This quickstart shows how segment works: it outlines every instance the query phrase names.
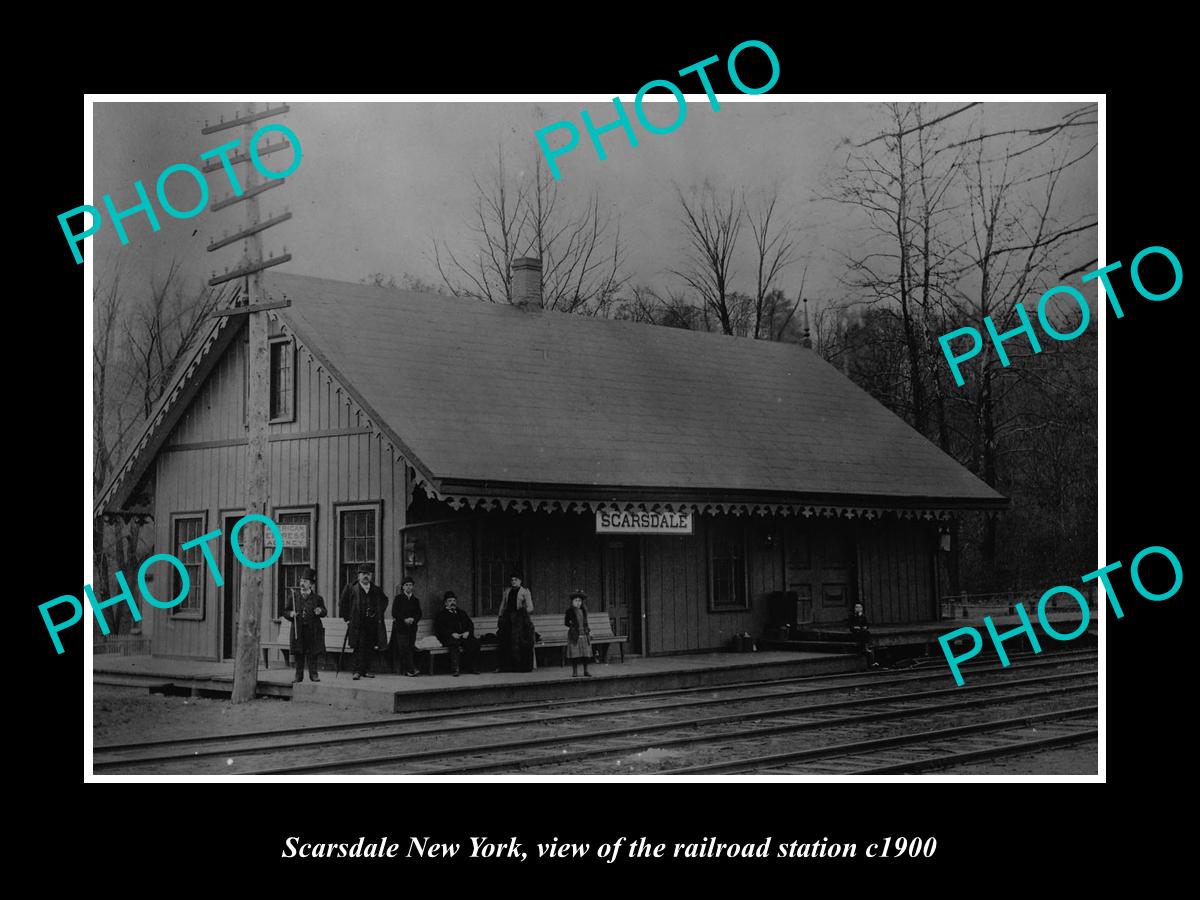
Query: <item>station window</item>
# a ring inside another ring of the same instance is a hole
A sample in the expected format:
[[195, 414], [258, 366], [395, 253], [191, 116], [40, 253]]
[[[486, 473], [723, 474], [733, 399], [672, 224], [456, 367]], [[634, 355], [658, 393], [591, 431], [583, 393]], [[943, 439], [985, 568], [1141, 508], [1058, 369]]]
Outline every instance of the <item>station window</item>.
[[[277, 567], [277, 586], [276, 615], [281, 615], [289, 599], [298, 595], [300, 574], [308, 566], [316, 568], [315, 557], [315, 526], [316, 512], [314, 507], [296, 510], [277, 510], [272, 518], [280, 527], [284, 537], [284, 545]], [[264, 535], [269, 541], [273, 537], [267, 530]], [[268, 554], [273, 551], [268, 547]]]
[[270, 401], [269, 418], [272, 423], [294, 421], [295, 415], [295, 347], [290, 338], [283, 337], [270, 339]]
[[743, 522], [724, 522], [718, 520], [709, 528], [710, 594], [710, 609], [716, 610], [748, 609], [747, 573], [746, 568], [746, 529]]
[[[178, 604], [170, 609], [171, 615], [180, 618], [202, 619], [204, 614], [204, 598], [207, 576], [201, 544], [187, 549], [178, 549], [176, 554], [188, 571], [189, 589], [186, 597]], [[180, 548], [182, 544], [198, 538], [205, 533], [205, 513], [176, 515], [172, 517], [172, 528], [175, 548]], [[165, 591], [155, 591], [156, 596], [165, 601], [179, 595], [182, 589], [180, 572], [171, 566], [171, 591], [168, 597]]]
[[[336, 593], [339, 598], [344, 588], [356, 580], [357, 567], [364, 563], [372, 567], [374, 575], [374, 584], [383, 585], [383, 576], [380, 565], [380, 518], [381, 510], [378, 504], [367, 505], [343, 506], [338, 509], [338, 533], [337, 537], [338, 557]], [[336, 607], [332, 614], [341, 614]]]

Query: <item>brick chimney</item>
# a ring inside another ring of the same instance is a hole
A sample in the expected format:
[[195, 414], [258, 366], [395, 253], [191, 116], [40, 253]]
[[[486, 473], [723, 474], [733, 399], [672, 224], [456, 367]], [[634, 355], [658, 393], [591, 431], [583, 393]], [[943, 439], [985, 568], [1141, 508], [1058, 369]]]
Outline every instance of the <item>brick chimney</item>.
[[513, 305], [526, 310], [542, 308], [542, 264], [540, 258], [523, 257], [512, 260], [512, 289]]

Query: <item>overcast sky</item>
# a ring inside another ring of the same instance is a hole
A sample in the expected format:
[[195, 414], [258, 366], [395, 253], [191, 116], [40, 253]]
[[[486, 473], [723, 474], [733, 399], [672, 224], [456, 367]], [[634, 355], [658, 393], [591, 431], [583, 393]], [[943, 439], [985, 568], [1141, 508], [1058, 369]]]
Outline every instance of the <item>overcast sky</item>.
[[[303, 149], [303, 161], [286, 186], [264, 195], [265, 213], [289, 205], [295, 218], [267, 232], [265, 246], [279, 254], [285, 244], [294, 259], [281, 270], [355, 282], [374, 272], [438, 281], [429, 250], [434, 236], [466, 248], [475, 177], [486, 178], [501, 144], [512, 169], [528, 178], [539, 159], [534, 130], [564, 118], [579, 124], [579, 109], [588, 108], [597, 125], [613, 120], [604, 103], [410, 103], [293, 103], [291, 112], [278, 119], [296, 132]], [[798, 250], [812, 259], [806, 294], [818, 298], [836, 294], [839, 256], [863, 240], [852, 213], [818, 198], [845, 159], [846, 145], [878, 134], [884, 122], [877, 104], [746, 102], [722, 95], [720, 111], [713, 111], [704, 96], [689, 97], [686, 122], [670, 135], [650, 135], [636, 126], [640, 145], [633, 149], [619, 130], [603, 136], [609, 159], [599, 162], [584, 132], [576, 150], [559, 158], [564, 198], [581, 198], [594, 188], [620, 217], [632, 283], [678, 286], [666, 270], [681, 263], [683, 244], [671, 182], [760, 189], [778, 181], [784, 211], [803, 227]], [[86, 201], [100, 207], [102, 194], [111, 193], [118, 210], [135, 204], [134, 181], [140, 179], [153, 198], [155, 180], [164, 168], [180, 161], [199, 165], [199, 154], [241, 134], [241, 129], [201, 136], [204, 122], [232, 116], [237, 103], [97, 103], [94, 108], [94, 196]], [[91, 239], [101, 279], [117, 263], [128, 285], [164, 271], [174, 256], [196, 285], [212, 270], [235, 264], [241, 252], [236, 246], [208, 254], [204, 248], [213, 237], [240, 227], [244, 211], [238, 205], [183, 221], [159, 212], [162, 229], [155, 234], [141, 215], [125, 220], [131, 243], [121, 247], [109, 222]], [[1051, 123], [1079, 103], [993, 104], [965, 113], [991, 130]], [[1065, 219], [1095, 211], [1096, 154], [1064, 177]], [[198, 194], [185, 175], [174, 175], [168, 195], [179, 209], [193, 205]], [[230, 193], [224, 174], [209, 174], [210, 205]], [[749, 289], [752, 272], [744, 252], [735, 273], [734, 288]], [[800, 265], [787, 272], [781, 284], [792, 295], [799, 286]], [[274, 169], [288, 165], [288, 152], [265, 158]], [[1081, 151], [1095, 141], [1094, 128], [1076, 138]], [[1094, 230], [1084, 236], [1081, 252], [1096, 243]], [[654, 121], [670, 121], [665, 107], [652, 113]], [[632, 97], [623, 97], [632, 117]], [[962, 104], [943, 104], [944, 112]]]

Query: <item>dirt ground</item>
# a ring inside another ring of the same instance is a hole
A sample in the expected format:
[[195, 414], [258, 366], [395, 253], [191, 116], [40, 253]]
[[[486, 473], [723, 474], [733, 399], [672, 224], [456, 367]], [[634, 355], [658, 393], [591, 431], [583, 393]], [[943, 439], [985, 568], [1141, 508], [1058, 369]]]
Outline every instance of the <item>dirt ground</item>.
[[942, 775], [982, 775], [986, 774], [1005, 775], [1037, 774], [1042, 775], [1096, 775], [1098, 770], [1098, 746], [1096, 741], [1077, 745], [1047, 750], [1040, 752], [975, 763], [942, 770], [936, 773]]
[[287, 700], [260, 698], [250, 703], [234, 705], [227, 700], [156, 695], [96, 684], [94, 688], [94, 744], [99, 745], [225, 734], [238, 732], [392, 719], [393, 715], [365, 710], [349, 710], [312, 703], [293, 703]]

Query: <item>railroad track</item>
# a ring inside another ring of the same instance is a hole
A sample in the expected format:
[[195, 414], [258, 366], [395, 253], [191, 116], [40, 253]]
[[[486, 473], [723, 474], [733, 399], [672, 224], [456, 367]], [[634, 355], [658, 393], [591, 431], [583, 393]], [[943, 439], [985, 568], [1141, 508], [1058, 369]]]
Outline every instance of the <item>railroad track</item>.
[[[543, 755], [530, 756], [528, 746], [480, 748], [441, 755], [454, 758], [454, 774], [478, 774], [500, 772], [553, 775], [579, 771], [577, 763], [587, 759], [592, 773], [669, 775], [758, 770], [761, 754], [751, 755], [751, 765], [739, 766], [729, 760], [744, 758], [749, 744], [753, 749], [765, 744], [790, 748], [769, 758], [773, 762], [790, 757], [798, 735], [820, 740], [848, 729], [858, 733], [885, 734], [889, 746], [898, 746], [918, 738], [893, 732], [905, 720], [987, 714], [1000, 709], [1023, 713], [1009, 721], [1025, 723], [1063, 716], [1061, 709], [1029, 714], [1021, 710], [1026, 704], [1062, 700], [1065, 695], [1094, 690], [1094, 685], [1078, 685], [944, 703], [925, 703], [923, 695], [890, 704], [876, 703], [882, 710], [829, 717], [832, 710], [849, 704], [823, 704], [821, 709], [797, 709], [781, 724], [712, 731], [712, 721], [699, 721], [688, 726], [646, 728], [641, 732], [655, 734], [651, 740], [612, 741], [621, 735], [610, 731], [575, 741], [573, 750], [562, 741], [543, 741]], [[678, 769], [664, 768], [658, 764], [683, 747], [721, 762]], [[970, 725], [920, 732], [922, 742], [936, 733], [942, 739], [994, 728], [992, 719]], [[816, 757], [837, 758], [870, 741], [835, 742], [813, 748]], [[348, 769], [365, 773], [397, 772], [393, 758], [375, 771], [359, 766]], [[445, 769], [399, 770], [409, 774], [437, 774]], [[479, 762], [478, 753], [490, 756]], [[1081, 708], [1094, 712], [1095, 706]]]
[[[172, 738], [93, 747], [95, 771], [127, 767], [132, 764], [202, 759], [237, 754], [356, 742], [375, 737], [421, 736], [493, 729], [511, 725], [539, 725], [551, 722], [725, 704], [735, 700], [752, 700], [866, 689], [946, 679], [944, 671], [929, 675], [910, 670], [845, 673], [750, 681], [727, 685], [670, 689], [624, 696], [554, 700], [408, 714], [389, 719], [184, 738]], [[967, 666], [963, 670], [983, 675], [1095, 661], [1095, 652], [1058, 652], [1052, 658], [1014, 657], [1017, 663], [1006, 668], [995, 665]], [[429, 723], [461, 719], [443, 727], [421, 727]], [[567, 708], [566, 714], [554, 715], [551, 710]]]
[[[750, 720], [816, 715], [826, 717], [833, 711], [881, 706], [884, 710], [856, 717], [861, 722], [927, 715], [935, 708], [914, 706], [914, 702], [935, 702], [937, 709], [963, 710], [992, 704], [988, 692], [1023, 690], [1015, 699], [1026, 700], [1094, 688], [1094, 671], [1016, 678], [1011, 674], [1095, 660], [1095, 653], [1065, 654], [1005, 667], [977, 666], [974, 675], [996, 679], [970, 686], [912, 693], [913, 684], [944, 679], [945, 673], [857, 673], [857, 677], [821, 676], [705, 688], [678, 689], [628, 697], [510, 705], [502, 709], [412, 715], [400, 721], [299, 729], [270, 733], [275, 740], [265, 741], [259, 732], [199, 741], [160, 741], [97, 749], [96, 772], [186, 763], [193, 772], [197, 762], [218, 757], [238, 758], [238, 773], [285, 774], [325, 771], [355, 771], [384, 765], [389, 772], [410, 771], [413, 763], [431, 763], [450, 755], [456, 759], [455, 772], [512, 770], [516, 753], [529, 769], [529, 749], [559, 747], [552, 760], [559, 763], [627, 750], [620, 739], [658, 734], [655, 744], [702, 743], [706, 738], [670, 733], [688, 729], [736, 726]], [[447, 746], [447, 739], [464, 732], [501, 731], [520, 727], [522, 734], [545, 729], [561, 732], [544, 736]], [[388, 751], [348, 760], [319, 753], [341, 744], [363, 744]], [[815, 727], [808, 721], [751, 730], [757, 735], [786, 733]], [[610, 719], [629, 718], [629, 724], [588, 731], [580, 727], [600, 716]], [[694, 717], [695, 710], [736, 704], [738, 712]], [[806, 702], [822, 695], [852, 692], [859, 696], [825, 703]], [[261, 766], [273, 755], [304, 761], [281, 767]], [[396, 751], [394, 744], [434, 741], [427, 749]], [[667, 718], [679, 710], [689, 710], [685, 720]], [[433, 723], [471, 715], [468, 722]], [[563, 712], [547, 711], [547, 707], [571, 707]], [[582, 742], [592, 745], [586, 751], [575, 746]], [[537, 761], [551, 762], [544, 753]]]
[[[870, 775], [914, 773], [1013, 755], [1019, 755], [1096, 740], [1098, 736], [1095, 719], [1099, 707], [1087, 706], [882, 738], [808, 748], [781, 753], [743, 757], [710, 764], [670, 769], [659, 774], [686, 775], [726, 773], [774, 775], [817, 774], [845, 774]], [[966, 750], [957, 749], [947, 752], [943, 745], [948, 740], [960, 745], [963, 737], [974, 739], [976, 745]], [[1033, 739], [1024, 739], [1037, 723], [1048, 727], [1049, 735]], [[908, 758], [901, 761], [887, 761], [899, 748]], [[1071, 721], [1086, 717], [1086, 722], [1075, 726]]]

